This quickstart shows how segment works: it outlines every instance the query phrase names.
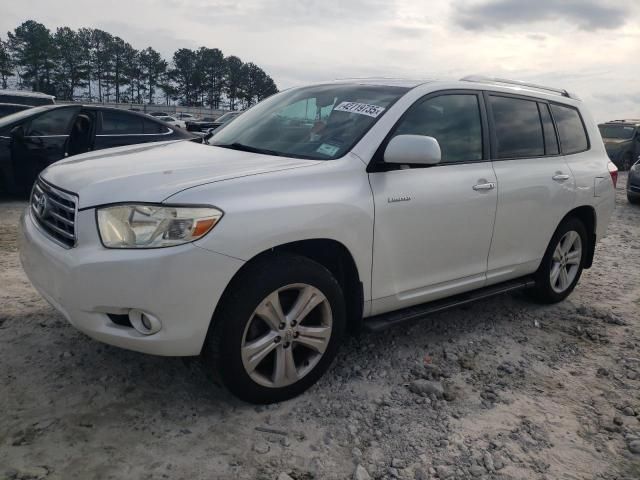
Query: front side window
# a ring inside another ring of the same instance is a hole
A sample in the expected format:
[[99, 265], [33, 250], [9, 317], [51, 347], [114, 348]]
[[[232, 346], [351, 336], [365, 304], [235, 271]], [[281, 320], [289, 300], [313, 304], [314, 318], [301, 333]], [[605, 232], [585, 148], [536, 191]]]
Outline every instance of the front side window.
[[574, 108], [553, 104], [551, 107], [552, 113], [557, 126], [562, 150], [564, 154], [569, 154], [581, 152], [588, 149], [588, 138], [578, 111]]
[[105, 110], [100, 113], [102, 113], [102, 126], [99, 134], [108, 135], [140, 134], [144, 133], [143, 122], [144, 118], [142, 116], [125, 112]]
[[68, 135], [70, 132], [72, 120], [79, 109], [73, 108], [57, 108], [42, 114], [34, 118], [30, 123], [26, 132], [26, 136], [39, 136]]
[[536, 101], [508, 97], [490, 96], [490, 101], [497, 143], [497, 158], [502, 159], [535, 157], [544, 155], [545, 149], [542, 125], [537, 103]]
[[447, 94], [425, 100], [412, 106], [398, 125], [393, 136], [406, 134], [430, 136], [435, 138], [440, 145], [442, 156], [441, 163], [473, 161], [483, 160], [482, 129], [478, 97], [474, 94]]
[[350, 84], [331, 84], [295, 89], [282, 92], [267, 99], [238, 116], [210, 140], [210, 144], [221, 147], [274, 155], [323, 160], [338, 158], [346, 154], [399, 97], [408, 91], [405, 87]]

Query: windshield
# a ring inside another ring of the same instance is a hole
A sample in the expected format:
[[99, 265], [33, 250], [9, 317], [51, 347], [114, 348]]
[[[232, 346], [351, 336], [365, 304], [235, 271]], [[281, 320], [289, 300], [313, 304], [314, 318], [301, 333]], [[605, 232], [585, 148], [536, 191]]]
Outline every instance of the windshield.
[[628, 140], [632, 138], [634, 134], [635, 130], [635, 126], [613, 125], [599, 125], [600, 131], [603, 138], [614, 139], [621, 139]]
[[46, 111], [52, 108], [52, 106], [41, 106], [39, 107], [29, 108], [0, 118], [0, 128], [4, 128], [8, 125], [18, 122], [33, 115]]
[[347, 153], [396, 100], [409, 89], [402, 87], [344, 84], [333, 84], [293, 89], [274, 95], [245, 112], [213, 137], [209, 144], [223, 147], [281, 156], [315, 159], [332, 159], [340, 157]]

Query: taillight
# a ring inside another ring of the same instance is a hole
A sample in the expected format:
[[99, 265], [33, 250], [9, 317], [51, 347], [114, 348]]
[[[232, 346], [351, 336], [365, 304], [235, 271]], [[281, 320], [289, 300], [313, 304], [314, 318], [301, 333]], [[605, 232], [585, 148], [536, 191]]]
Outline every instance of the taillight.
[[618, 169], [614, 163], [610, 161], [609, 161], [608, 165], [608, 169], [613, 183], [615, 189], [617, 187], [618, 173]]

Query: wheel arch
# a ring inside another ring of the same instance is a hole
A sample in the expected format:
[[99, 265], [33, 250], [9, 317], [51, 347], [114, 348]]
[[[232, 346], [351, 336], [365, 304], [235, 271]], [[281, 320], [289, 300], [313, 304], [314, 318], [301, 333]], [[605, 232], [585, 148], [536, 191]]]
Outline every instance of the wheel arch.
[[238, 287], [238, 280], [250, 266], [271, 256], [281, 254], [292, 254], [302, 256], [314, 261], [325, 267], [336, 278], [342, 289], [347, 310], [347, 328], [352, 332], [357, 332], [360, 328], [362, 323], [364, 303], [364, 291], [360, 275], [354, 257], [346, 246], [337, 240], [325, 238], [317, 238], [290, 242], [274, 246], [255, 255], [243, 264], [230, 281], [224, 291], [214, 311], [209, 329], [210, 333], [215, 322], [216, 314], [229, 292]]
[[584, 268], [587, 269], [592, 266], [595, 250], [596, 241], [597, 215], [595, 208], [590, 205], [584, 205], [575, 208], [565, 215], [559, 224], [560, 225], [565, 222], [569, 218], [576, 218], [582, 222], [586, 229], [589, 240], [587, 250], [587, 255], [585, 261]]

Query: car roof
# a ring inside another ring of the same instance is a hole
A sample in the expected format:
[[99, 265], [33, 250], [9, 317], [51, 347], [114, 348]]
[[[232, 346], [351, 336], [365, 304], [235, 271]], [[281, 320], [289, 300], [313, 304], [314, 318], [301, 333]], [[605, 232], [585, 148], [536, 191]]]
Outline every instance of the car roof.
[[463, 89], [476, 88], [480, 90], [489, 89], [514, 94], [554, 100], [573, 105], [581, 102], [580, 98], [564, 89], [520, 81], [501, 78], [477, 75], [470, 75], [456, 80], [431, 78], [417, 79], [379, 77], [363, 78], [350, 78], [338, 79], [328, 82], [319, 83], [316, 85], [341, 84], [367, 85], [404, 87], [410, 89], [418, 87], [438, 84], [447, 89], [453, 89], [458, 88]]
[[4, 102], [0, 102], [0, 107], [5, 106], [17, 107], [21, 107], [25, 109], [32, 108], [34, 107], [32, 106], [23, 104], [13, 103]]
[[623, 125], [629, 125], [636, 126], [636, 127], [640, 126], [640, 119], [630, 119], [626, 120], [613, 120], [605, 122], [598, 125], [614, 125], [618, 124]]
[[39, 92], [26, 91], [22, 90], [14, 90], [2, 89], [0, 91], [0, 95], [5, 95], [18, 96], [29, 97], [42, 98], [55, 99], [55, 96]]

